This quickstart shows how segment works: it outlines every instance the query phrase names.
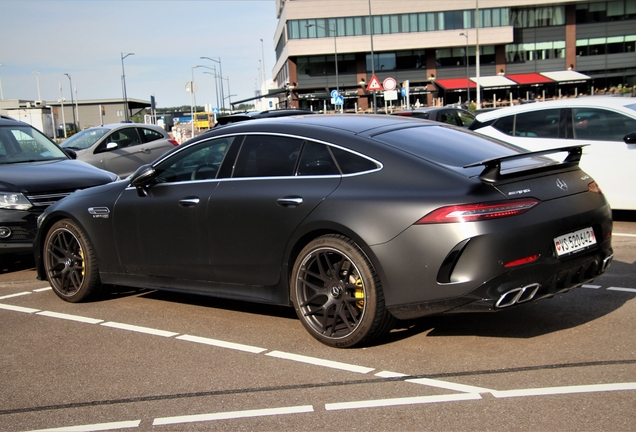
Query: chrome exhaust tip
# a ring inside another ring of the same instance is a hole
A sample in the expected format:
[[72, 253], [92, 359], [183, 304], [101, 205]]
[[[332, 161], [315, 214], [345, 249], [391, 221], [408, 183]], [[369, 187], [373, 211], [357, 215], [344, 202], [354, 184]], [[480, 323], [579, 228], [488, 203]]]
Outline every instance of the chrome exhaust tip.
[[511, 306], [515, 304], [522, 303], [532, 300], [534, 298], [540, 287], [541, 284], [535, 283], [522, 287], [513, 289], [503, 294], [498, 300], [495, 305], [496, 308], [503, 308]]
[[601, 270], [601, 272], [605, 272], [609, 267], [613, 259], [614, 254], [611, 254], [603, 260]]

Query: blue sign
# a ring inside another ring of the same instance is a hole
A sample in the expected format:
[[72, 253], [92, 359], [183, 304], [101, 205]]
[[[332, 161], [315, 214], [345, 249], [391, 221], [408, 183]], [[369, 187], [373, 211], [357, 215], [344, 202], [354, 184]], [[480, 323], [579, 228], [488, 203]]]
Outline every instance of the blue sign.
[[407, 88], [403, 87], [401, 89], [401, 95], [402, 97], [406, 97], [406, 89]]
[[336, 98], [339, 94], [338, 90], [332, 90], [330, 94], [332, 98]]
[[212, 113], [216, 115], [217, 114], [219, 113], [219, 109], [215, 107], [216, 108], [212, 108]]
[[334, 104], [337, 105], [344, 105], [344, 97], [340, 95], [339, 95], [335, 97], [334, 98]]

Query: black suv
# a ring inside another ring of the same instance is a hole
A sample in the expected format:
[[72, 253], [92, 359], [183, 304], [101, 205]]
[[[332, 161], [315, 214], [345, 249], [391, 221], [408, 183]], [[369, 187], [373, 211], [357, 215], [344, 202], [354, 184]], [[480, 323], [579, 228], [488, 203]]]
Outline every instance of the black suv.
[[115, 181], [119, 178], [114, 174], [73, 159], [74, 153], [64, 151], [38, 130], [25, 123], [0, 117], [0, 256], [8, 254], [31, 253], [37, 225], [37, 218], [47, 206], [78, 190]]

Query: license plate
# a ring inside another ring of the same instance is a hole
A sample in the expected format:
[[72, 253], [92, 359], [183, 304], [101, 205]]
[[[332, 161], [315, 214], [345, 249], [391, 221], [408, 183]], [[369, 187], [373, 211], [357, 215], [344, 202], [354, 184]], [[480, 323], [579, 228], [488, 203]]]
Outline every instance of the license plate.
[[554, 238], [554, 242], [557, 254], [559, 256], [570, 254], [587, 248], [597, 243], [594, 233], [593, 228], [586, 228], [574, 232], [562, 235], [558, 237]]

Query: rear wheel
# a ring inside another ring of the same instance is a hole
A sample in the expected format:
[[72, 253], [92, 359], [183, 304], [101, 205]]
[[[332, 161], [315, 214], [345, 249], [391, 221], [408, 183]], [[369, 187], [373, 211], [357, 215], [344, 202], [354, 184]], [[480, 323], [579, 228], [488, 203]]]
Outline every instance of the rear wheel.
[[313, 337], [325, 344], [334, 347], [351, 347], [368, 341], [390, 329], [392, 318], [385, 308], [383, 291], [378, 277], [371, 263], [355, 242], [343, 236], [335, 235], [326, 235], [318, 238], [309, 243], [300, 253], [293, 268], [291, 282], [291, 298], [297, 314], [303, 325]]
[[69, 219], [64, 219], [54, 224], [46, 235], [43, 254], [45, 271], [52, 288], [59, 297], [70, 302], [79, 302], [88, 299], [99, 291], [101, 285], [98, 272], [97, 261], [92, 246], [88, 237], [76, 223]]

